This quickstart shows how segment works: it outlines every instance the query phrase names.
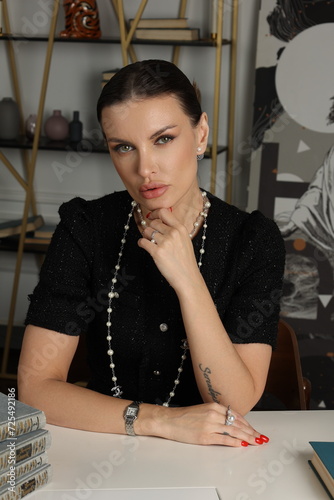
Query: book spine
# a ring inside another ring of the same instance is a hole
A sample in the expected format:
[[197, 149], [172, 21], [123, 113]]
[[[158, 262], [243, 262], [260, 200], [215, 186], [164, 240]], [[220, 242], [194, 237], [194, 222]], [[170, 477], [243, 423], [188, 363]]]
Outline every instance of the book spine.
[[51, 437], [49, 431], [48, 431], [39, 436], [38, 436], [27, 442], [21, 445], [17, 445], [15, 440], [8, 440], [5, 452], [1, 454], [0, 459], [0, 471], [6, 471], [11, 464], [17, 464], [23, 461], [36, 456], [42, 453], [48, 449], [51, 443]]
[[30, 432], [43, 428], [46, 424], [46, 419], [45, 415], [42, 411], [32, 416], [24, 417], [15, 420], [15, 425], [9, 429], [9, 423], [4, 423], [0, 425], [0, 442], [13, 437], [13, 436], [17, 437]]
[[30, 493], [37, 490], [41, 488], [50, 482], [52, 478], [52, 468], [50, 464], [42, 467], [40, 470], [34, 471], [34, 473], [24, 478], [16, 484], [10, 487], [6, 490], [0, 493], [0, 500], [17, 500], [24, 497]]
[[44, 453], [33, 458], [25, 461], [20, 464], [14, 466], [8, 471], [0, 475], [0, 489], [7, 485], [11, 478], [15, 478], [15, 482], [16, 481], [24, 476], [32, 473], [32, 472], [48, 463], [48, 457], [46, 451]]

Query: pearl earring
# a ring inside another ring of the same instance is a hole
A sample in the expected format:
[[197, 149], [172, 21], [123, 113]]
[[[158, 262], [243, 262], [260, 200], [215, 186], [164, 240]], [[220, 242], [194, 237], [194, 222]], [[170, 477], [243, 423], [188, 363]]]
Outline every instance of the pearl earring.
[[[204, 154], [202, 153], [203, 154], [198, 154], [197, 156], [197, 160], [199, 161], [203, 159], [204, 158]], [[198, 147], [197, 150], [199, 152], [201, 151], [201, 147]]]

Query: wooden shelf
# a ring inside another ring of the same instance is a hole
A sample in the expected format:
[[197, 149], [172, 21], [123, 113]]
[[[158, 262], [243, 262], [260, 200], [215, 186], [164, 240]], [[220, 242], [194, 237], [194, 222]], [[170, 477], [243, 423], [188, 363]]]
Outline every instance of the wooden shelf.
[[[45, 137], [41, 137], [39, 143], [38, 150], [55, 151], [74, 151], [79, 152], [107, 153], [109, 154], [108, 148], [103, 140], [98, 143], [95, 141], [93, 142], [87, 138], [77, 143], [72, 143], [69, 141], [53, 141]], [[0, 148], [27, 149], [32, 149], [33, 145], [32, 141], [28, 139], [24, 136], [20, 136], [17, 140], [0, 140]], [[217, 149], [217, 154], [221, 154], [227, 150], [227, 146], [219, 145]], [[211, 149], [211, 145], [208, 145], [208, 150], [205, 154], [205, 158], [212, 158]]]
[[[141, 40], [133, 38], [130, 44], [143, 45], [157, 45], [180, 46], [192, 46], [213, 47], [217, 47], [217, 40], [208, 39], [210, 38], [191, 41], [175, 40], [158, 40], [154, 39], [150, 40]], [[55, 37], [54, 40], [55, 43], [84, 43], [107, 44], [121, 44], [121, 39], [118, 37], [102, 37], [98, 39], [82, 38], [77, 38]], [[22, 41], [31, 42], [48, 42], [48, 36], [30, 36], [18, 35], [4, 34], [0, 36], [0, 40]], [[223, 38], [222, 43], [224, 45], [230, 45], [231, 41]]]

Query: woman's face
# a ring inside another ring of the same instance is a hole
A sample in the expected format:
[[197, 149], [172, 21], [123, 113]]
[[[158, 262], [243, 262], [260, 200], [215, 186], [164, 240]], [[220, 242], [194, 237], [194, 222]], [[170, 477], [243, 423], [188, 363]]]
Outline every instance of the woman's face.
[[179, 203], [190, 202], [195, 193], [198, 197], [197, 168], [197, 148], [202, 147], [201, 152], [205, 151], [208, 133], [207, 115], [203, 113], [199, 124], [194, 128], [189, 118], [184, 112], [176, 98], [172, 96], [162, 96], [140, 100], [134, 100], [104, 108], [102, 112], [102, 125], [106, 138], [113, 163], [128, 192], [141, 206], [144, 211], [151, 211], [157, 208], [163, 208], [176, 207]]

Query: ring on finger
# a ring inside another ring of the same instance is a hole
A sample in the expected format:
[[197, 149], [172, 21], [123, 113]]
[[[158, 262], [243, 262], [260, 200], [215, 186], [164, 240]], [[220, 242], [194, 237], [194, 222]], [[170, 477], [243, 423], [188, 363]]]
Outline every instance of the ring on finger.
[[226, 425], [228, 426], [233, 424], [235, 420], [235, 416], [232, 413], [230, 409], [230, 404], [227, 409], [226, 415], [225, 424]]
[[156, 244], [157, 244], [156, 240], [154, 239], [154, 235], [157, 233], [161, 233], [157, 230], [154, 230], [151, 235], [151, 240], [150, 238], [151, 243]]

